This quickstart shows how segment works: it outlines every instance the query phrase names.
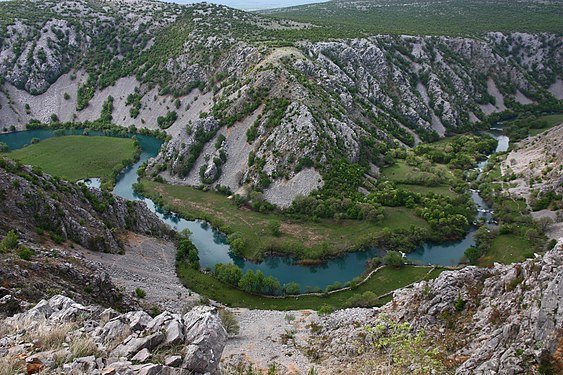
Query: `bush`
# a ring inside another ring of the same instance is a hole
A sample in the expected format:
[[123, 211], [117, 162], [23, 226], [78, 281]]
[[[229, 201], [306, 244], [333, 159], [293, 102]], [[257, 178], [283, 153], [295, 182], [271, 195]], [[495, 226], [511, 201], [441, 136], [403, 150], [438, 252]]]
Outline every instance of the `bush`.
[[31, 261], [33, 255], [35, 254], [33, 250], [29, 248], [25, 247], [22, 247], [17, 250], [17, 252], [18, 256], [22, 259], [27, 261]]
[[334, 311], [334, 307], [330, 305], [325, 304], [318, 310], [318, 314], [320, 315], [324, 315], [332, 313]]
[[268, 223], [268, 229], [272, 235], [277, 237], [281, 236], [281, 231], [280, 229], [281, 225], [279, 221], [272, 221]]
[[0, 142], [0, 153], [4, 153], [9, 151], [9, 147], [6, 143], [2, 142]]
[[465, 250], [464, 255], [466, 259], [471, 263], [469, 264], [476, 264], [477, 260], [480, 258], [481, 254], [479, 250], [477, 248], [473, 247], [469, 247], [469, 248]]
[[466, 301], [461, 298], [461, 295], [458, 291], [458, 295], [456, 300], [454, 304], [454, 307], [457, 312], [461, 312], [465, 308], [466, 302]]
[[173, 125], [174, 123], [177, 119], [177, 113], [174, 111], [170, 111], [164, 116], [160, 116], [157, 118], [157, 122], [158, 126], [162, 129], [166, 129]]
[[222, 323], [225, 329], [229, 335], [238, 335], [240, 331], [240, 327], [237, 320], [232, 312], [226, 309], [220, 309], [218, 312]]
[[384, 257], [382, 262], [386, 265], [394, 267], [401, 267], [404, 263], [404, 259], [402, 254], [396, 251], [389, 251]]
[[19, 238], [15, 232], [14, 230], [10, 230], [6, 235], [2, 241], [0, 243], [0, 250], [12, 250], [16, 248], [18, 243]]
[[146, 296], [146, 291], [141, 288], [136, 288], [135, 291], [136, 296], [140, 298], [145, 298]]
[[283, 288], [285, 294], [288, 295], [296, 295], [300, 294], [301, 289], [299, 284], [295, 282], [292, 282], [285, 284]]

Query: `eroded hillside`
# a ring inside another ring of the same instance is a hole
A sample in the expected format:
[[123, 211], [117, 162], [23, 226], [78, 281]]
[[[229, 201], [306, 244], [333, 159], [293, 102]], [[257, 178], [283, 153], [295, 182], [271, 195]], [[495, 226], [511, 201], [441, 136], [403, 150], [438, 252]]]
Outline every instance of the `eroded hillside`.
[[[206, 4], [180, 6], [142, 0], [133, 2], [115, 1], [78, 1], [26, 4], [25, 18], [12, 9], [4, 19], [1, 70], [5, 80], [0, 98], [1, 126], [23, 128], [28, 121], [94, 121], [101, 117], [120, 125], [165, 130], [172, 138], [148, 171], [154, 176], [159, 173], [176, 184], [221, 184], [233, 191], [262, 191], [267, 199], [285, 207], [299, 194], [307, 194], [322, 184], [327, 171], [338, 159], [359, 162], [374, 176], [388, 148], [413, 145], [466, 129], [492, 113], [532, 104], [552, 109], [561, 97], [561, 38], [553, 34], [495, 33], [471, 37], [377, 36], [351, 40], [318, 41], [318, 25], [276, 19]], [[69, 19], [69, 9], [82, 9], [79, 15]]]

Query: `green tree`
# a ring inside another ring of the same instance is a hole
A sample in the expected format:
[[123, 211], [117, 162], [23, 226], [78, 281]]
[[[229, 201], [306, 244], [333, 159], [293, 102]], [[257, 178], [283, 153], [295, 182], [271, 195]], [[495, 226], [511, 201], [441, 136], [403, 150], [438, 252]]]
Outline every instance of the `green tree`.
[[400, 267], [404, 265], [404, 259], [402, 254], [396, 251], [389, 251], [384, 257], [382, 262], [386, 265], [394, 267]]
[[476, 264], [477, 260], [480, 258], [481, 254], [479, 250], [477, 248], [473, 247], [470, 247], [465, 250], [464, 255], [470, 263], [471, 264]]
[[296, 295], [300, 293], [301, 289], [299, 284], [295, 282], [291, 282], [283, 285], [283, 290], [286, 295]]

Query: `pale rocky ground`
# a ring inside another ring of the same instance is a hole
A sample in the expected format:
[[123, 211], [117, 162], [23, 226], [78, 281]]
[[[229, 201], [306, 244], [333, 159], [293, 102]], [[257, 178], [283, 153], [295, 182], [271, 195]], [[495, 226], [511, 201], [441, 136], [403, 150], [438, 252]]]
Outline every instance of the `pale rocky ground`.
[[321, 374], [330, 374], [327, 369], [314, 363], [305, 354], [310, 334], [310, 324], [318, 318], [317, 312], [308, 310], [296, 311], [282, 311], [252, 310], [240, 308], [231, 310], [236, 316], [240, 326], [240, 334], [228, 340], [222, 358], [222, 363], [227, 373], [231, 373], [233, 367], [240, 363], [252, 363], [255, 370], [267, 371], [274, 364], [281, 374], [305, 374], [313, 367]]
[[[503, 176], [513, 173], [520, 177], [510, 183], [516, 185], [508, 190], [510, 193], [521, 197], [528, 198], [532, 189], [552, 189], [560, 192], [563, 188], [563, 177], [561, 170], [563, 163], [563, 123], [552, 128], [547, 131], [521, 141], [514, 148], [507, 156], [501, 167]], [[529, 180], [542, 175], [542, 183], [536, 183], [532, 186], [529, 185]], [[552, 168], [548, 173], [546, 168]]]
[[159, 305], [161, 309], [177, 313], [185, 312], [186, 306], [192, 305], [199, 299], [199, 295], [193, 293], [184, 287], [177, 278], [175, 268], [175, 259], [176, 249], [174, 244], [170, 242], [140, 235], [130, 234], [127, 239], [124, 254], [109, 254], [84, 250], [83, 254], [87, 259], [95, 262], [111, 276], [114, 283], [118, 286], [123, 288], [127, 294], [134, 294], [136, 289], [140, 288], [146, 291], [146, 296], [144, 300], [151, 304]]
[[264, 196], [267, 200], [281, 207], [289, 207], [297, 195], [307, 196], [309, 192], [323, 185], [322, 177], [316, 169], [308, 168], [302, 170], [289, 180], [277, 180], [272, 183], [272, 186], [265, 191]]
[[563, 99], [563, 80], [558, 78], [554, 84], [553, 84], [549, 87], [549, 91], [556, 97], [559, 99]]
[[[76, 94], [79, 86], [86, 81], [87, 75], [81, 71], [63, 74], [45, 93], [38, 95], [32, 95], [9, 84], [5, 84], [6, 90], [12, 101], [11, 105], [6, 104], [8, 100], [5, 93], [0, 92], [0, 129], [14, 124], [18, 130], [24, 130], [26, 123], [33, 119], [48, 123], [52, 114], [56, 114], [62, 122], [75, 121], [81, 122], [88, 121], [93, 121], [99, 118], [102, 106], [110, 95], [114, 98], [114, 110], [112, 114], [114, 122], [126, 127], [133, 125], [139, 128], [158, 129], [157, 120], [158, 116], [165, 116], [168, 111], [177, 111], [178, 120], [166, 132], [173, 136], [177, 135], [182, 128], [199, 118], [199, 113], [210, 110], [212, 103], [212, 93], [202, 94], [198, 89], [194, 89], [190, 94], [179, 98], [181, 105], [180, 109], [176, 109], [175, 104], [176, 98], [169, 96], [159, 96], [156, 88], [143, 95], [140, 113], [135, 119], [131, 118], [129, 111], [130, 107], [125, 105], [127, 97], [139, 86], [139, 82], [133, 77], [120, 78], [115, 84], [95, 93], [88, 106], [80, 112], [76, 110]], [[30, 114], [26, 113], [25, 107], [27, 103], [30, 108]], [[64, 93], [69, 93], [70, 99], [64, 100]], [[73, 73], [76, 78], [71, 80]]]

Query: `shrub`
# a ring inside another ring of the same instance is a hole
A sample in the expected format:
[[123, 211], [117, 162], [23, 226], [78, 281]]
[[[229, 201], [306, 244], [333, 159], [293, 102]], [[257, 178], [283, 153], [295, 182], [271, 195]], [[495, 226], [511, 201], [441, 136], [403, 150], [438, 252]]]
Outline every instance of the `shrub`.
[[477, 260], [480, 258], [481, 254], [479, 250], [477, 248], [473, 247], [470, 247], [465, 250], [464, 255], [471, 264], [476, 264]]
[[22, 259], [28, 261], [30, 261], [31, 260], [33, 255], [35, 254], [33, 250], [27, 247], [22, 247], [17, 250], [17, 252], [18, 256]]
[[295, 282], [292, 282], [288, 283], [283, 286], [283, 290], [286, 295], [296, 295], [300, 293], [301, 289], [299, 284]]
[[240, 327], [237, 320], [232, 312], [226, 309], [221, 309], [217, 312], [219, 312], [219, 316], [223, 325], [225, 329], [229, 335], [238, 335], [240, 331]]
[[384, 257], [382, 262], [386, 265], [396, 267], [401, 267], [404, 263], [404, 259], [401, 253], [400, 253], [396, 251], [389, 251]]
[[177, 113], [174, 111], [170, 111], [164, 116], [160, 116], [157, 118], [157, 122], [158, 126], [162, 129], [166, 129], [173, 125], [174, 123], [177, 119]]
[[0, 142], [0, 153], [4, 153], [9, 151], [9, 147], [6, 143], [2, 142]]
[[145, 298], [146, 296], [146, 291], [141, 288], [136, 288], [135, 291], [136, 296], [140, 298]]
[[454, 307], [456, 311], [461, 312], [465, 308], [466, 302], [466, 301], [461, 298], [461, 294], [458, 292], [457, 298], [454, 304]]
[[279, 221], [272, 221], [268, 223], [268, 229], [272, 235], [277, 237], [281, 236], [281, 231], [280, 229], [281, 225]]
[[16, 248], [18, 243], [19, 238], [15, 232], [14, 230], [10, 230], [6, 235], [2, 241], [0, 243], [0, 250], [12, 250]]
[[324, 306], [323, 304], [319, 310], [318, 309], [318, 314], [320, 315], [324, 315], [332, 313], [334, 311], [334, 307], [330, 305], [324, 304]]

